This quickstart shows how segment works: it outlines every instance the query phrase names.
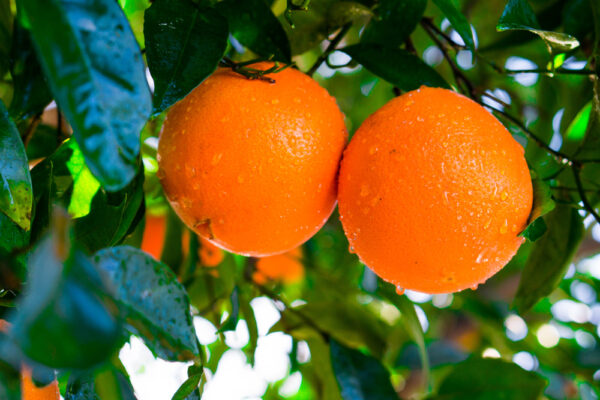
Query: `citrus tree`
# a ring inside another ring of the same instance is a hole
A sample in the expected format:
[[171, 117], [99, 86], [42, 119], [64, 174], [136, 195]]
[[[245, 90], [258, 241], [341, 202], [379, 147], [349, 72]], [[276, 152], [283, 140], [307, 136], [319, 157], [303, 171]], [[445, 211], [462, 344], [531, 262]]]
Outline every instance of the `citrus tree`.
[[[600, 375], [600, 84], [600, 3], [596, 0], [356, 0], [0, 0], [0, 399], [101, 399], [161, 399], [139, 386], [125, 350], [131, 341], [143, 342], [153, 356], [188, 368], [167, 395], [175, 399], [285, 398], [338, 400], [443, 399], [598, 399]], [[244, 392], [241, 381], [226, 383], [238, 391], [210, 392], [233, 350], [253, 369], [261, 340], [279, 333], [290, 340], [284, 376], [264, 378], [260, 391]], [[259, 302], [270, 304], [277, 316], [266, 327]], [[234, 347], [227, 335], [244, 330], [248, 338]], [[200, 333], [208, 326], [215, 338], [206, 341]]]

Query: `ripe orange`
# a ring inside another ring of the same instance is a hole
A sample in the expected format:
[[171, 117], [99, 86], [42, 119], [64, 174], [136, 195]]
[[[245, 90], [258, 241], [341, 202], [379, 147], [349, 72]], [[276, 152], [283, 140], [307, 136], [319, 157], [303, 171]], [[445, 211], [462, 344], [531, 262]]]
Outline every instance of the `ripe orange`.
[[160, 259], [164, 244], [166, 229], [166, 217], [163, 215], [153, 215], [146, 213], [144, 232], [140, 248], [144, 251], [150, 254], [156, 259]]
[[61, 397], [59, 395], [58, 382], [55, 380], [47, 386], [41, 387], [37, 387], [34, 383], [31, 377], [31, 371], [26, 367], [22, 367], [21, 382], [22, 400], [57, 400]]
[[[37, 387], [33, 382], [30, 369], [24, 366], [23, 365], [21, 373], [21, 398], [24, 400], [58, 400], [59, 398], [58, 382], [56, 380], [44, 387]], [[0, 331], [5, 332], [10, 328], [10, 324], [4, 320], [0, 320]]]
[[277, 281], [288, 284], [296, 283], [304, 277], [304, 269], [301, 260], [303, 254], [300, 246], [288, 252], [273, 256], [259, 258], [256, 265], [256, 270], [253, 277], [254, 281], [260, 284], [263, 284], [270, 280]]
[[[223, 67], [218, 70], [169, 111], [159, 140], [158, 159], [160, 168], [158, 174], [168, 199], [183, 222], [200, 235], [227, 250], [240, 254], [259, 257], [285, 252], [305, 242], [325, 223], [334, 208], [336, 199], [336, 177], [340, 158], [347, 139], [343, 116], [334, 99], [310, 77], [292, 68], [269, 76], [277, 82], [250, 80]], [[266, 71], [273, 63], [258, 63], [250, 67]]]
[[518, 235], [525, 227], [532, 205], [532, 185], [523, 149], [497, 119], [478, 104], [463, 96], [448, 90], [423, 87], [392, 100], [368, 118], [358, 130], [344, 153], [340, 171], [338, 196], [340, 217], [351, 247], [364, 263], [384, 279], [400, 287], [430, 293], [452, 292], [475, 287], [500, 270], [513, 256], [523, 241]]
[[224, 257], [223, 250], [216, 246], [211, 242], [203, 238], [200, 238], [200, 244], [199, 255], [200, 261], [203, 266], [210, 267], [214, 267], [218, 265], [223, 261]]

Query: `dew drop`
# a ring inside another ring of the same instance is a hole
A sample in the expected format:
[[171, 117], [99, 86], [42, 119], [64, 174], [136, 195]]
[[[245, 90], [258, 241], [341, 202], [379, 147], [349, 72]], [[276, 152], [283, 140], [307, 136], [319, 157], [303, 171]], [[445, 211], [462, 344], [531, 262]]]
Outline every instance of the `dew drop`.
[[503, 201], [507, 199], [508, 197], [508, 193], [505, 191], [501, 193], [501, 200], [503, 200]]
[[368, 185], [364, 184], [361, 187], [360, 195], [361, 197], [365, 197], [368, 196], [369, 192], [369, 190]]
[[483, 227], [483, 229], [488, 229], [492, 221], [491, 217], [489, 220], [488, 218], [488, 220]]
[[478, 284], [474, 284], [470, 289], [474, 291], [477, 290], [478, 286]]
[[354, 254], [355, 252], [355, 250], [353, 246], [351, 245], [350, 244], [348, 251], [350, 252], [348, 253]]
[[405, 293], [406, 289], [400, 286], [397, 286], [396, 289], [396, 293], [399, 295], [403, 295]]
[[223, 155], [222, 153], [218, 153], [214, 155], [213, 155], [211, 163], [213, 166], [218, 164], [220, 161]]
[[372, 146], [369, 150], [369, 154], [371, 155], [375, 154], [378, 150], [379, 149], [375, 146]]

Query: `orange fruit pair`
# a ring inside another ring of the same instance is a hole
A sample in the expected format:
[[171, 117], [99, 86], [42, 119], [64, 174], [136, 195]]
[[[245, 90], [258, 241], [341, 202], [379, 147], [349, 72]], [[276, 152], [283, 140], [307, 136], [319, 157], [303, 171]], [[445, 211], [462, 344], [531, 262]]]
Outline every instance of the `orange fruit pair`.
[[[333, 98], [311, 78], [291, 68], [270, 76], [276, 83], [248, 79], [228, 69], [219, 69], [168, 112], [158, 148], [159, 177], [169, 201], [182, 220], [198, 234], [225, 249], [240, 254], [258, 257], [280, 254], [300, 245], [314, 234], [330, 216], [337, 197], [343, 226], [352, 250], [381, 277], [399, 287], [432, 293], [452, 292], [475, 287], [495, 273], [509, 261], [524, 240], [517, 235], [525, 228], [532, 204], [532, 187], [523, 149], [496, 118], [475, 102], [446, 89], [422, 88], [394, 99], [366, 120], [356, 133], [344, 154], [337, 183], [340, 158], [347, 139], [343, 117]], [[272, 63], [260, 63], [250, 66], [261, 71], [271, 67]]]

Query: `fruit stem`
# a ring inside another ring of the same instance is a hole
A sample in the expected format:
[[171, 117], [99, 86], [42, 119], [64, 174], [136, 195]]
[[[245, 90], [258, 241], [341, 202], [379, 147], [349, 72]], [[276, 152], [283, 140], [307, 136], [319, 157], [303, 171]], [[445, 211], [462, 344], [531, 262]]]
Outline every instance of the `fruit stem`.
[[319, 57], [313, 65], [307, 72], [307, 75], [313, 76], [314, 74], [321, 65], [321, 64], [327, 60], [330, 54], [336, 50], [336, 48], [352, 26], [352, 23], [348, 23], [343, 26], [337, 34], [330, 42], [326, 49]]
[[270, 58], [261, 58], [243, 62], [236, 62], [225, 56], [220, 63], [221, 67], [231, 68], [233, 72], [237, 73], [251, 80], [262, 80], [271, 83], [276, 83], [275, 79], [274, 79], [265, 75], [281, 72], [294, 64], [289, 64], [281, 65], [281, 63], [276, 61], [272, 67], [265, 70], [261, 70], [249, 67], [248, 66], [259, 62], [270, 61]]

